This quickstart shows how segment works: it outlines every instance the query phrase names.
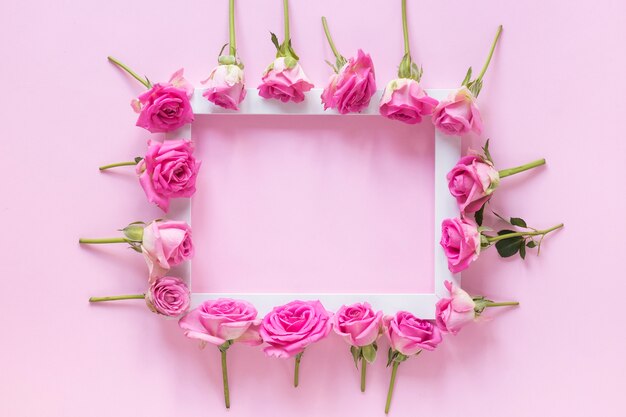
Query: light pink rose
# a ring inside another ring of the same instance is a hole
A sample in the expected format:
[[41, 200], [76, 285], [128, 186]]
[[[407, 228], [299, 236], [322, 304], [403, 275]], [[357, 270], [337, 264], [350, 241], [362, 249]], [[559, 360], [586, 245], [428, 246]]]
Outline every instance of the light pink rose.
[[179, 316], [188, 310], [190, 301], [190, 291], [186, 284], [180, 279], [176, 277], [163, 277], [155, 280], [150, 286], [149, 290], [146, 295], [146, 303], [151, 310], [156, 313], [171, 317]]
[[394, 350], [406, 356], [411, 356], [416, 354], [423, 349], [433, 351], [442, 340], [441, 332], [431, 321], [419, 319], [409, 312], [404, 311], [400, 311], [393, 317], [385, 317], [385, 333], [390, 343], [390, 347]]
[[162, 276], [173, 266], [175, 266], [192, 257], [194, 252], [191, 236], [191, 229], [187, 223], [179, 221], [153, 221], [144, 228], [143, 233], [141, 249], [149, 269], [151, 282], [155, 279]]
[[329, 108], [337, 109], [339, 113], [344, 114], [355, 112], [359, 112], [368, 106], [371, 98], [376, 90], [375, 74], [372, 59], [359, 48], [357, 58], [352, 57], [348, 61], [340, 70], [338, 74], [331, 76], [328, 86], [324, 89], [321, 97], [325, 110]]
[[456, 335], [462, 327], [469, 323], [474, 321], [475, 317], [475, 302], [467, 293], [460, 288], [449, 281], [445, 281], [445, 285], [450, 294], [450, 298], [443, 298], [438, 301], [436, 305], [436, 323], [438, 328], [444, 332], [448, 332]]
[[207, 300], [178, 321], [179, 325], [185, 332], [185, 336], [220, 346], [228, 341], [234, 341], [254, 345], [258, 345], [262, 342], [258, 332], [260, 321], [257, 317], [257, 311], [253, 305], [245, 301], [223, 298], [215, 300]]
[[337, 311], [333, 317], [333, 328], [336, 333], [344, 338], [349, 345], [361, 347], [369, 345], [375, 342], [379, 335], [382, 324], [383, 315], [382, 311], [374, 312], [370, 304], [366, 303], [358, 303], [347, 306], [343, 306]]
[[471, 130], [478, 134], [482, 132], [483, 125], [479, 110], [475, 103], [475, 99], [471, 92], [466, 87], [462, 87], [454, 92], [446, 99], [440, 102], [433, 114], [432, 121], [437, 128], [446, 134], [452, 136], [456, 136], [466, 134]]
[[179, 140], [167, 140], [163, 142], [148, 140], [148, 149], [145, 157], [137, 164], [136, 169], [140, 183], [149, 201], [161, 208], [164, 212], [168, 212], [170, 198], [182, 197], [187, 198], [192, 196], [196, 190], [195, 185], [197, 176], [201, 163], [193, 157], [193, 143], [188, 140]]
[[291, 357], [303, 352], [307, 346], [327, 336], [331, 328], [331, 313], [325, 310], [320, 301], [293, 301], [289, 303], [275, 308], [264, 317], [260, 329], [260, 334], [264, 342], [270, 344], [263, 350], [267, 355], [282, 358]]
[[473, 221], [466, 219], [454, 218], [452, 219], [445, 219], [442, 223], [442, 233], [440, 243], [448, 260], [448, 267], [451, 272], [456, 273], [466, 269], [473, 261], [477, 259], [481, 248], [480, 234], [476, 225]]
[[493, 192], [497, 187], [499, 183], [499, 173], [490, 162], [485, 160], [481, 156], [469, 155], [460, 159], [452, 170], [447, 175], [448, 184], [450, 192], [456, 199], [461, 213], [472, 213], [477, 211], [490, 199]]
[[239, 105], [244, 99], [246, 94], [244, 78], [244, 72], [239, 66], [230, 64], [228, 65], [219, 65], [212, 70], [207, 80], [201, 83], [207, 84], [207, 88], [202, 95], [216, 105], [228, 109], [239, 110]]
[[139, 115], [136, 125], [146, 129], [152, 133], [167, 132], [177, 129], [193, 121], [194, 117], [189, 99], [193, 92], [193, 87], [183, 78], [183, 68], [172, 75], [168, 83], [158, 83], [153, 85], [149, 90], [142, 94], [131, 102], [132, 107]]
[[312, 89], [314, 85], [309, 80], [302, 69], [299, 63], [296, 61], [295, 65], [290, 68], [286, 65], [284, 57], [279, 57], [269, 66], [262, 78], [262, 84], [258, 87], [260, 96], [267, 99], [273, 98], [285, 102], [292, 101], [297, 103], [303, 101], [305, 97], [304, 93]]
[[435, 98], [429, 97], [421, 87], [418, 82], [412, 79], [404, 78], [400, 78], [391, 81], [387, 85], [382, 96], [379, 109], [380, 114], [390, 119], [397, 120], [410, 124], [416, 124], [421, 122], [424, 116], [431, 115], [438, 102]]

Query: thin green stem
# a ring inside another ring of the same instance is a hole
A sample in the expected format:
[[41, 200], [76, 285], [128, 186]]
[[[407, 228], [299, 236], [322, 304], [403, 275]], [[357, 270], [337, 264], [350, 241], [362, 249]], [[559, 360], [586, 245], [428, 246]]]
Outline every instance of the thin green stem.
[[236, 44], [235, 31], [234, 4], [234, 0], [229, 0], [229, 45], [230, 55], [235, 56], [236, 54]]
[[497, 32], [495, 38], [493, 42], [487, 59], [477, 79], [478, 80], [482, 80], [482, 79], [488, 68], [493, 55], [494, 51], [503, 29], [502, 25], [500, 25], [497, 30]]
[[546, 160], [542, 158], [542, 159], [537, 160], [524, 165], [499, 171], [499, 177], [502, 178], [513, 175], [545, 164]]
[[518, 306], [519, 304], [519, 302], [489, 302], [484, 305], [487, 307], [492, 307], [511, 306]]
[[228, 410], [230, 407], [229, 387], [228, 380], [228, 376], [226, 356], [227, 349], [220, 349], [221, 355], [221, 362], [222, 370], [223, 384], [224, 396], [225, 406]]
[[294, 379], [294, 387], [298, 387], [299, 383], [299, 372], [300, 364], [303, 353], [302, 351], [301, 353], [297, 354], [295, 358], [295, 362]]
[[362, 358], [361, 361], [361, 377], [360, 384], [361, 392], [365, 392], [366, 388], [366, 376], [367, 362], [366, 360]]
[[328, 26], [327, 21], [325, 17], [322, 17], [322, 22], [325, 34], [328, 41], [331, 49], [334, 55], [339, 60], [341, 56], [336, 47], [331, 36]]
[[406, 6], [406, 0], [402, 0], [402, 22], [403, 26], [404, 44], [404, 50], [405, 54], [410, 54], [409, 36], [408, 31], [407, 17]]
[[124, 161], [126, 162], [122, 162], [110, 164], [102, 166], [99, 167], [100, 172], [101, 171], [116, 167], [125, 166], [132, 166], [137, 165], [137, 162], [133, 161]]
[[145, 294], [133, 294], [131, 295], [120, 295], [116, 296], [96, 297], [91, 297], [89, 298], [89, 302], [95, 302], [116, 301], [120, 300], [141, 299], [145, 299]]
[[121, 68], [141, 83], [147, 88], [151, 88], [151, 84], [149, 82], [146, 78], [140, 76], [132, 70], [127, 66], [116, 59], [108, 55], [107, 59], [114, 64]]
[[80, 238], [79, 241], [80, 244], [98, 244], [121, 243], [127, 243], [131, 242], [129, 239], [121, 237], [117, 238], [97, 238], [93, 239], [87, 238]]
[[284, 22], [284, 42], [288, 43], [290, 39], [289, 15], [288, 4], [288, 0], [283, 0]]
[[516, 232], [502, 235], [494, 236], [486, 236], [489, 243], [497, 242], [498, 241], [515, 237], [535, 236], [540, 235], [546, 235], [551, 232], [558, 229], [563, 227], [565, 225], [562, 223], [548, 229], [535, 231], [531, 232]]
[[385, 409], [385, 413], [388, 414], [390, 409], [391, 401], [394, 389], [397, 371], [400, 362], [395, 362], [394, 360], [392, 367], [392, 372], [387, 397]]

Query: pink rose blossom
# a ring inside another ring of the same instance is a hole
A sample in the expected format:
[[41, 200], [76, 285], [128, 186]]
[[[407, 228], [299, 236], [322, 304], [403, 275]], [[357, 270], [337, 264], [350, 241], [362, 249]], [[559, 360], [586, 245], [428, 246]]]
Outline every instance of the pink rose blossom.
[[342, 306], [333, 317], [333, 328], [336, 333], [344, 338], [346, 342], [353, 346], [361, 347], [369, 345], [375, 342], [379, 335], [382, 323], [383, 315], [382, 311], [374, 312], [370, 304], [366, 303], [358, 303], [347, 306]]
[[437, 128], [446, 134], [452, 136], [463, 135], [473, 130], [476, 134], [481, 134], [483, 125], [479, 110], [475, 103], [475, 99], [472, 93], [466, 87], [462, 87], [454, 92], [446, 99], [440, 102], [433, 114], [432, 121]]
[[156, 313], [171, 317], [179, 316], [188, 310], [190, 301], [190, 292], [188, 287], [180, 278], [172, 277], [163, 277], [155, 280], [150, 286], [149, 290], [146, 295], [146, 303], [151, 310]]
[[302, 353], [307, 346], [327, 336], [331, 328], [331, 313], [325, 310], [320, 301], [293, 301], [289, 303], [275, 308], [264, 317], [260, 329], [260, 334], [264, 342], [270, 344], [263, 350], [267, 355], [282, 358], [287, 358]]
[[442, 340], [441, 332], [431, 321], [419, 319], [410, 313], [405, 311], [400, 311], [393, 317], [385, 317], [385, 333], [393, 350], [397, 351], [406, 356], [411, 356], [416, 354], [423, 349], [433, 351]]
[[442, 223], [442, 233], [440, 243], [448, 260], [448, 267], [451, 272], [456, 273], [466, 269], [473, 261], [477, 259], [481, 248], [481, 238], [476, 224], [472, 221], [468, 219], [452, 218], [454, 219], [445, 219]]
[[139, 115], [136, 125], [146, 129], [152, 133], [169, 132], [179, 128], [186, 124], [191, 123], [194, 119], [193, 113], [189, 99], [193, 92], [193, 87], [183, 78], [183, 70], [181, 69], [172, 75], [168, 83], [158, 83], [152, 86], [149, 90], [142, 94], [131, 102], [132, 107]]
[[197, 176], [201, 163], [193, 157], [193, 143], [188, 140], [167, 140], [163, 143], [149, 140], [146, 156], [136, 165], [136, 171], [139, 176], [140, 183], [149, 201], [161, 208], [164, 212], [168, 212], [170, 198], [182, 197], [187, 198], [193, 196], [196, 190], [195, 185]]
[[227, 65], [219, 65], [212, 70], [207, 80], [201, 82], [208, 85], [203, 94], [209, 101], [217, 105], [226, 109], [239, 110], [239, 105], [244, 99], [246, 94], [243, 70], [237, 65], [231, 64]]
[[444, 332], [448, 332], [456, 335], [462, 327], [469, 323], [474, 321], [476, 315], [474, 310], [476, 305], [472, 297], [460, 288], [449, 281], [445, 281], [445, 285], [450, 294], [450, 298], [443, 298], [438, 301], [436, 305], [436, 324], [438, 328]]
[[461, 213], [472, 213], [477, 211], [490, 199], [493, 192], [499, 184], [499, 173], [490, 162], [479, 156], [473, 155], [469, 155], [460, 159], [455, 167], [447, 174], [448, 186], [451, 193], [456, 199]]
[[428, 96], [416, 80], [406, 78], [399, 78], [389, 82], [384, 91], [379, 107], [380, 114], [390, 119], [398, 120], [410, 124], [416, 124], [421, 122], [424, 116], [431, 115], [438, 102], [433, 98]]
[[262, 342], [258, 332], [260, 321], [257, 317], [257, 311], [253, 305], [245, 301], [223, 298], [213, 300], [207, 300], [178, 321], [179, 325], [185, 332], [185, 336], [220, 346], [229, 341], [234, 341], [254, 345], [258, 345]]
[[194, 252], [191, 236], [191, 229], [187, 223], [179, 221], [153, 221], [144, 228], [143, 233], [141, 249], [147, 264], [148, 264], [151, 281], [162, 276], [173, 266], [175, 266], [192, 257]]
[[262, 78], [262, 84], [258, 87], [260, 96], [267, 99], [273, 98], [285, 102], [292, 101], [296, 103], [304, 101], [304, 93], [310, 90], [313, 86], [296, 60], [295, 66], [289, 67], [286, 65], [284, 57], [279, 57], [269, 66]]
[[341, 68], [338, 74], [333, 74], [330, 79], [328, 85], [324, 90], [321, 97], [325, 110], [329, 108], [337, 109], [339, 113], [344, 114], [355, 112], [359, 112], [368, 106], [371, 98], [374, 94], [376, 90], [375, 74], [372, 60], [370, 56], [359, 49], [356, 59], [352, 58]]

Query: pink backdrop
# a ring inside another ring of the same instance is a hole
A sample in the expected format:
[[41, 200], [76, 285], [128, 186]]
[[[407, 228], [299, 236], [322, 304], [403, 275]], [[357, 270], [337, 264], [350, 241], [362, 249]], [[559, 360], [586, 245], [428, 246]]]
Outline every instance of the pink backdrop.
[[[102, 175], [95, 168], [100, 164], [141, 154], [150, 135], [136, 127], [128, 102], [142, 87], [107, 64], [105, 57], [111, 53], [158, 81], [183, 65], [194, 84], [205, 78], [226, 38], [226, 1], [199, 2], [125, 1], [90, 2], [70, 0], [47, 2], [6, 0], [0, 6], [3, 97], [0, 103], [4, 128], [0, 145], [2, 236], [0, 243], [2, 299], [0, 365], [0, 416], [119, 416], [226, 415], [222, 405], [217, 349], [202, 350], [182, 336], [175, 321], [158, 320], [140, 302], [90, 307], [88, 296], [144, 291], [146, 269], [140, 256], [120, 247], [80, 248], [76, 242], [80, 235], [104, 236], [132, 220], [158, 217], [160, 211], [147, 205], [134, 176], [123, 170]], [[524, 217], [539, 228], [563, 221], [567, 227], [547, 240], [541, 258], [499, 260], [491, 249], [463, 276], [466, 290], [500, 299], [519, 299], [523, 307], [494, 314], [446, 341], [438, 350], [401, 364], [392, 412], [394, 416], [425, 415], [623, 415], [620, 396], [626, 368], [621, 300], [626, 289], [622, 268], [625, 201], [621, 165], [625, 147], [617, 121], [624, 118], [624, 4], [617, 1], [590, 2], [546, 1], [505, 2], [490, 0], [470, 5], [463, 1], [408, 2], [414, 57], [425, 65], [424, 85], [435, 89], [457, 86], [470, 63], [479, 68], [498, 23], [506, 28], [480, 99], [494, 158], [502, 168], [545, 156], [549, 165], [530, 174], [507, 179], [492, 203], [498, 211]], [[264, 357], [262, 351], [234, 345], [229, 354], [234, 416], [309, 416], [382, 415], [389, 374], [381, 359], [371, 369], [367, 394], [358, 393], [358, 377], [342, 341], [332, 337], [310, 348], [303, 359], [300, 389], [289, 387], [293, 363]], [[402, 54], [399, 1], [291, 1], [294, 44], [311, 79], [320, 86], [327, 78], [329, 53], [318, 17], [327, 14], [339, 48], [347, 55], [362, 46], [373, 55], [380, 84], [392, 77]], [[238, 0], [239, 45], [251, 87], [257, 84], [273, 53], [267, 30], [281, 31], [280, 2]], [[483, 138], [471, 138], [465, 145], [479, 146]], [[340, 132], [358, 120], [347, 117]], [[388, 125], [397, 132], [409, 129]]]

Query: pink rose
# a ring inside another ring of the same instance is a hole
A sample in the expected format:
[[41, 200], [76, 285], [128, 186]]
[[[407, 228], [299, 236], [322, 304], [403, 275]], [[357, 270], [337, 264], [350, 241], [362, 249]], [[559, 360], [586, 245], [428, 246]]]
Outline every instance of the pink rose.
[[466, 134], [471, 130], [478, 134], [482, 132], [483, 125], [479, 110], [475, 103], [475, 99], [471, 92], [466, 87], [462, 87], [454, 92], [446, 99], [440, 102], [433, 114], [432, 121], [436, 127], [447, 135], [456, 136]]
[[[296, 65], [291, 66], [287, 66], [285, 62], [286, 57], [279, 57], [269, 66], [262, 78], [262, 84], [258, 87], [260, 96], [267, 99], [272, 98], [285, 102], [292, 101], [297, 103], [303, 101], [305, 97], [303, 93], [312, 89], [313, 85], [306, 76], [298, 62], [294, 60]], [[288, 59], [293, 60], [293, 58]]]
[[260, 329], [260, 334], [264, 342], [270, 344], [263, 350], [267, 355], [282, 358], [291, 357], [303, 352], [307, 346], [327, 336], [331, 328], [331, 313], [325, 310], [320, 301], [293, 301], [282, 306], [276, 307], [264, 317]]
[[257, 329], [260, 321], [257, 317], [257, 311], [253, 305], [245, 301], [223, 298], [215, 300], [207, 300], [178, 321], [179, 325], [185, 332], [185, 336], [220, 346], [229, 341], [235, 341], [252, 345], [257, 345], [262, 343]]
[[473, 261], [477, 259], [481, 248], [481, 238], [476, 224], [469, 219], [452, 218], [454, 219], [445, 219], [442, 223], [442, 233], [440, 243], [448, 260], [448, 267], [451, 272], [456, 273], [466, 269]]
[[139, 115], [136, 125], [146, 129], [152, 133], [167, 132], [177, 129], [193, 121], [194, 117], [189, 99], [193, 92], [193, 87], [183, 78], [183, 70], [181, 69], [172, 75], [168, 83], [158, 83], [152, 86], [149, 90], [142, 94], [131, 102], [132, 107]]
[[421, 122], [424, 116], [431, 115], [438, 102], [435, 98], [429, 97], [416, 80], [405, 78], [399, 78], [389, 82], [384, 91], [379, 108], [380, 114], [390, 119], [398, 120], [410, 124], [416, 124]]
[[450, 192], [456, 199], [461, 213], [472, 213], [477, 211], [490, 199], [493, 192], [499, 184], [499, 173], [490, 162], [485, 160], [481, 156], [469, 155], [460, 159], [457, 164], [447, 175], [448, 184]]
[[372, 60], [370, 56], [359, 49], [357, 58], [350, 58], [348, 62], [340, 69], [339, 73], [331, 76], [328, 86], [324, 90], [321, 97], [325, 110], [329, 108], [337, 109], [339, 113], [344, 114], [355, 112], [359, 112], [368, 106], [371, 98], [376, 90], [375, 74]]
[[192, 196], [196, 190], [195, 185], [197, 176], [201, 163], [193, 157], [193, 145], [190, 140], [179, 140], [167, 140], [163, 143], [149, 140], [147, 153], [143, 159], [137, 164], [136, 169], [140, 183], [149, 201], [161, 208], [164, 212], [168, 211], [170, 198], [183, 197], [187, 198]]
[[151, 310], [156, 313], [171, 317], [179, 316], [188, 310], [190, 301], [190, 293], [189, 289], [181, 279], [174, 277], [163, 277], [155, 280], [150, 286], [149, 290], [146, 295], [146, 303]]
[[141, 248], [142, 252], [149, 268], [151, 281], [158, 277], [163, 276], [171, 267], [179, 264], [193, 256], [193, 246], [191, 236], [191, 229], [187, 223], [179, 221], [153, 221], [144, 227]]
[[216, 105], [228, 109], [239, 110], [238, 105], [244, 100], [246, 93], [244, 79], [244, 71], [237, 65], [218, 65], [211, 72], [207, 80], [201, 82], [207, 84], [207, 88], [202, 95]]
[[444, 332], [448, 332], [456, 335], [462, 327], [469, 323], [474, 321], [475, 317], [475, 303], [472, 297], [460, 288], [456, 286], [450, 281], [446, 281], [445, 285], [450, 294], [451, 298], [444, 298], [438, 301], [436, 305], [436, 325]]
[[349, 306], [342, 306], [333, 317], [333, 328], [336, 333], [344, 338], [350, 345], [360, 347], [370, 345], [375, 342], [378, 337], [382, 323], [383, 312], [374, 312], [369, 303], [357, 303]]
[[393, 317], [385, 317], [385, 333], [390, 343], [390, 347], [395, 351], [397, 351], [406, 356], [411, 356], [416, 354], [423, 349], [433, 351], [442, 340], [441, 332], [431, 321], [419, 319], [410, 313], [405, 311], [400, 311]]

